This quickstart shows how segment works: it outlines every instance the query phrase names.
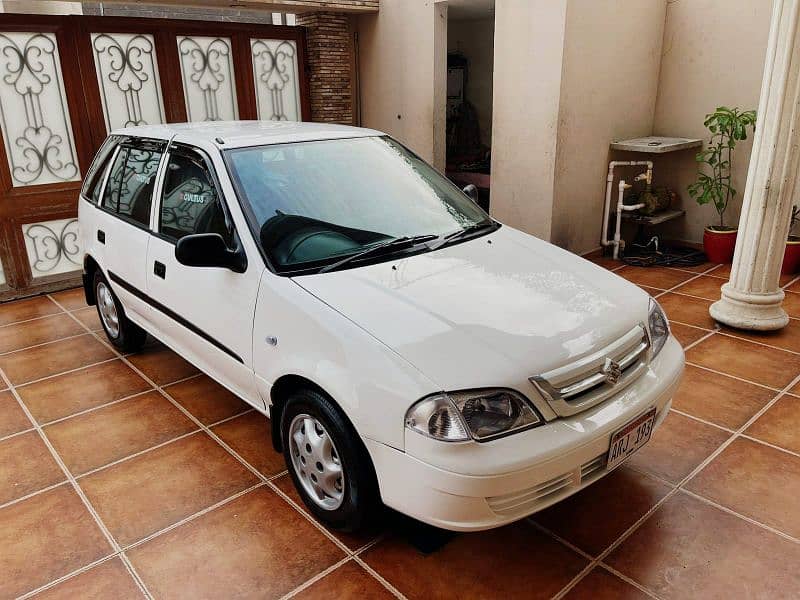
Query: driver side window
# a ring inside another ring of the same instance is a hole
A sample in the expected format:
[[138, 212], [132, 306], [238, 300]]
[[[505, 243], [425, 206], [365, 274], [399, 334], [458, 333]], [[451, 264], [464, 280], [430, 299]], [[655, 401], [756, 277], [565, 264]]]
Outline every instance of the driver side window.
[[159, 231], [168, 238], [176, 241], [186, 235], [200, 233], [219, 233], [228, 245], [232, 245], [232, 231], [225, 214], [219, 193], [203, 158], [195, 153], [181, 151], [170, 153], [165, 174], [159, 219]]

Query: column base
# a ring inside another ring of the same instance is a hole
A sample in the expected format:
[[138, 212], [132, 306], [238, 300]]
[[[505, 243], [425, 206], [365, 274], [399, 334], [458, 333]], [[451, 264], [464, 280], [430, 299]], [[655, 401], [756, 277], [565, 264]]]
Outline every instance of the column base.
[[781, 306], [785, 293], [780, 289], [774, 293], [755, 293], [743, 292], [732, 287], [729, 281], [721, 287], [722, 295], [720, 300], [711, 305], [709, 311], [712, 318], [726, 325], [740, 329], [762, 331], [778, 330], [786, 326], [789, 321], [789, 317]]

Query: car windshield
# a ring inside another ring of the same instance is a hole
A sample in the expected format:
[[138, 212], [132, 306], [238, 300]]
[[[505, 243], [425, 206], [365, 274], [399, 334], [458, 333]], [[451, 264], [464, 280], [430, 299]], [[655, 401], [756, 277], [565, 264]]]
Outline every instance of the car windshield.
[[[421, 159], [388, 137], [361, 137], [242, 148], [228, 151], [228, 164], [239, 194], [246, 204], [256, 237], [277, 271], [306, 271], [320, 268], [378, 245], [385, 245], [363, 255], [375, 260], [390, 253], [428, 251], [437, 244], [423, 245], [435, 236], [442, 237], [464, 229], [479, 231], [482, 225], [491, 226], [492, 220], [460, 190]], [[412, 243], [386, 244], [392, 240], [402, 241], [410, 238]], [[419, 236], [420, 244], [413, 244]]]

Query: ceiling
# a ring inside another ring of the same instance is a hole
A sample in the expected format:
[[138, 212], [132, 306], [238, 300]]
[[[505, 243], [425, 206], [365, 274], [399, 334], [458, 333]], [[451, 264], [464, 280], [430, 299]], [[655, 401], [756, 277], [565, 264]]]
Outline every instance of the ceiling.
[[494, 10], [495, 0], [448, 0], [448, 19], [455, 20], [476, 20], [494, 18]]

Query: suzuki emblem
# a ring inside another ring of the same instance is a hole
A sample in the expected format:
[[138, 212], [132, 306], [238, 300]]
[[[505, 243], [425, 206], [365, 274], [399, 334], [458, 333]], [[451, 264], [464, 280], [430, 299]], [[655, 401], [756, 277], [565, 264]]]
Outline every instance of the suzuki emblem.
[[619, 364], [609, 358], [606, 358], [604, 366], [602, 372], [605, 376], [606, 380], [609, 384], [614, 385], [618, 382], [622, 374], [622, 371]]

